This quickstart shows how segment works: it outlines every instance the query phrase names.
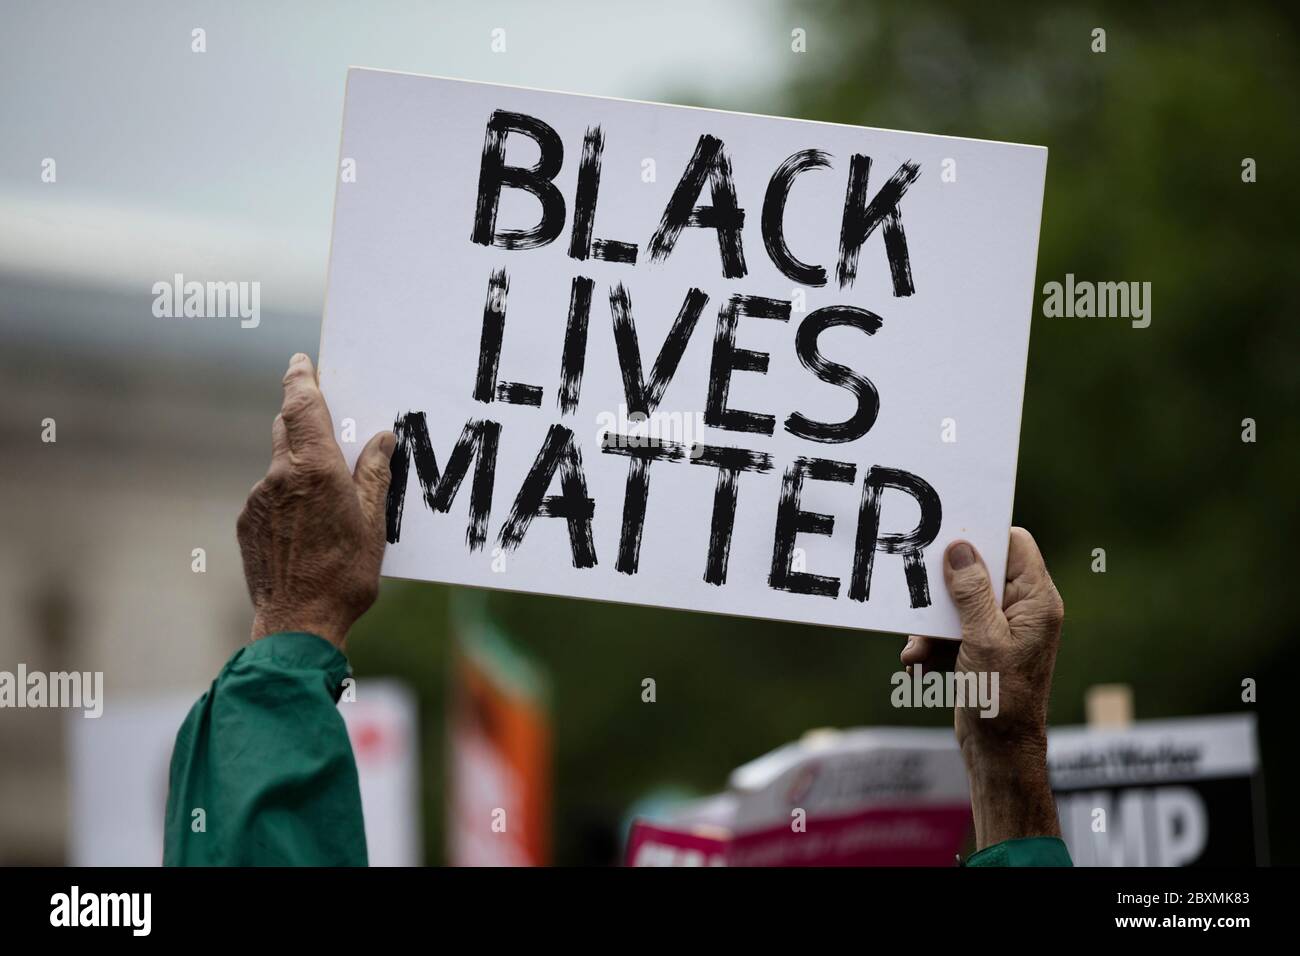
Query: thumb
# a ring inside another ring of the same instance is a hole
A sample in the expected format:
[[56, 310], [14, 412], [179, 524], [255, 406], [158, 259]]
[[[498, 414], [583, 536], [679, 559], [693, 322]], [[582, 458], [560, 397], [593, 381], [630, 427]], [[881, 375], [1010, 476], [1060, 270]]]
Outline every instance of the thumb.
[[958, 609], [963, 640], [974, 638], [978, 640], [991, 632], [1000, 612], [988, 574], [983, 562], [972, 545], [964, 541], [952, 543], [945, 554], [944, 575], [949, 592]]
[[392, 431], [384, 431], [373, 436], [360, 453], [353, 472], [353, 478], [361, 504], [363, 512], [373, 528], [377, 528], [382, 537], [386, 524], [386, 500], [391, 476], [390, 461], [396, 446], [396, 437]]

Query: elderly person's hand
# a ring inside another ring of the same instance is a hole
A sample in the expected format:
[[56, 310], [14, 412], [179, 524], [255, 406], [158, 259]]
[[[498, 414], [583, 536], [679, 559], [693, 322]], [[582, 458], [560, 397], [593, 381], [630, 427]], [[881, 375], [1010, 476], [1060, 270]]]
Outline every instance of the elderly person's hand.
[[395, 435], [385, 430], [368, 441], [350, 474], [333, 433], [332, 421], [309, 357], [300, 353], [294, 356], [284, 377], [283, 408], [272, 424], [272, 460], [266, 476], [253, 488], [237, 523], [237, 534], [254, 609], [253, 640], [284, 630], [315, 633], [343, 649], [348, 629], [378, 597], [380, 567], [385, 547], [385, 507]]
[[963, 637], [960, 643], [912, 636], [900, 657], [903, 664], [968, 673], [998, 673], [999, 697], [996, 716], [981, 716], [979, 705], [973, 701], [955, 709], [954, 724], [970, 779], [978, 849], [1010, 838], [1060, 835], [1046, 764], [1047, 708], [1064, 613], [1063, 604], [1032, 535], [1020, 527], [1011, 529], [1003, 604], [998, 606], [988, 572], [976, 550], [967, 542], [954, 542], [945, 553], [944, 570], [946, 584], [959, 612]]

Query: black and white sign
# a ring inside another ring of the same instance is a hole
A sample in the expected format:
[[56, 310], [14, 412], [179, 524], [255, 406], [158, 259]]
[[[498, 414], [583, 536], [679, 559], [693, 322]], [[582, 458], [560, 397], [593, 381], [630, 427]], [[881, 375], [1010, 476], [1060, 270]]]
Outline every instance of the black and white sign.
[[1249, 866], [1266, 863], [1259, 765], [1254, 715], [1226, 716], [1142, 722], [1125, 729], [1103, 730], [1081, 727], [1054, 729], [1049, 734], [1049, 767], [1063, 834], [1076, 866]]
[[1033, 147], [588, 97], [367, 70], [349, 72], [320, 368], [321, 382], [341, 434], [349, 422], [358, 436], [393, 427], [400, 438], [388, 508], [387, 574], [454, 583], [946, 637], [960, 633], [940, 576], [943, 547], [960, 536], [979, 547], [1001, 589], [1010, 520], [1047, 150]]

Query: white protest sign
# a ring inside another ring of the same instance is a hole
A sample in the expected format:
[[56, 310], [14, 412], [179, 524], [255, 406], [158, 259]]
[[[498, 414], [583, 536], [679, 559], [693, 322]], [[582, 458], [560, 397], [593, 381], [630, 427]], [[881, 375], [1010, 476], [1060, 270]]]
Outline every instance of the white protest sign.
[[384, 573], [398, 577], [953, 638], [960, 630], [941, 576], [945, 544], [963, 537], [980, 549], [1001, 592], [1008, 540], [1046, 158], [1041, 148], [685, 108], [357, 69], [349, 72], [320, 365], [321, 383], [351, 464], [370, 433], [392, 427], [398, 432]]
[[[68, 715], [71, 828], [68, 860], [77, 867], [162, 865], [165, 814], [171, 760], [177, 732], [203, 688], [185, 692], [117, 697], [98, 720], [83, 720], [80, 710]], [[421, 861], [419, 789], [419, 729], [416, 700], [411, 689], [397, 680], [367, 679], [357, 686], [356, 698], [339, 704], [357, 763], [369, 863], [373, 866], [415, 866]]]

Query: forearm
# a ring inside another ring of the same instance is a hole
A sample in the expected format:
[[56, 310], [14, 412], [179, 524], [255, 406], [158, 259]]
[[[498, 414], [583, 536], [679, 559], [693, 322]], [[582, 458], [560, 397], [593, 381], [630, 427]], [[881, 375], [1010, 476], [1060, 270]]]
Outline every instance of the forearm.
[[1046, 739], [1045, 734], [1016, 740], [970, 737], [962, 741], [961, 749], [967, 767], [978, 850], [1004, 841], [1029, 837], [1060, 837], [1060, 828], [1048, 774], [1046, 758]]

